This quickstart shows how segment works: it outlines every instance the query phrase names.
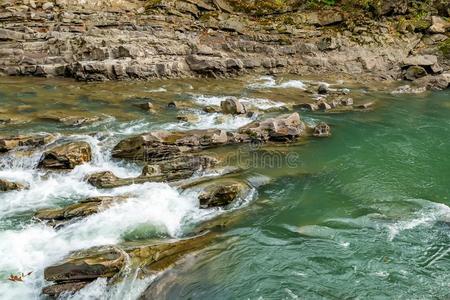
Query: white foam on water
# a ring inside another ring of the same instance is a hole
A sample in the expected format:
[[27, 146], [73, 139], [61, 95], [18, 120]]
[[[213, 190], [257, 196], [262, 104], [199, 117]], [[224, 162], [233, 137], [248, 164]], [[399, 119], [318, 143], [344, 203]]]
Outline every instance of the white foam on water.
[[215, 129], [234, 130], [246, 125], [252, 122], [257, 118], [253, 117], [250, 118], [244, 115], [235, 115], [237, 116], [230, 115], [226, 115], [218, 113], [205, 113], [198, 111], [195, 113], [198, 117], [198, 120], [194, 122], [179, 122], [164, 124], [160, 126], [161, 129], [168, 130], [181, 130], [204, 129]]
[[163, 87], [158, 87], [160, 88], [152, 89], [145, 90], [145, 92], [152, 93], [159, 93], [168, 92], [166, 91], [168, 90]]
[[307, 86], [304, 81], [296, 80], [290, 80], [283, 82], [278, 83], [275, 79], [274, 77], [268, 76], [263, 76], [259, 78], [255, 81], [255, 82], [248, 85], [247, 87], [251, 89], [260, 89], [281, 88], [293, 88], [297, 89], [306, 90]]
[[[24, 223], [16, 225], [14, 229], [0, 231], [0, 272], [0, 276], [6, 278], [11, 274], [34, 272], [22, 282], [0, 281], [1, 299], [39, 299], [42, 287], [48, 285], [43, 278], [44, 268], [60, 261], [70, 252], [95, 246], [115, 244], [120, 243], [129, 232], [143, 225], [150, 225], [149, 229], [175, 237], [182, 235], [185, 227], [216, 216], [223, 211], [216, 209], [199, 209], [198, 192], [186, 192], [182, 193], [166, 184], [160, 183], [149, 183], [128, 186], [107, 190], [98, 190], [85, 181], [86, 175], [103, 170], [110, 170], [120, 177], [135, 177], [141, 172], [139, 167], [110, 160], [110, 149], [116, 138], [101, 140], [85, 135], [64, 137], [52, 145], [74, 140], [83, 140], [89, 143], [92, 149], [93, 160], [70, 171], [55, 171], [47, 172], [35, 168], [43, 151], [38, 152], [30, 157], [26, 157], [14, 152], [0, 158], [0, 177], [29, 184], [29, 189], [2, 193], [0, 204], [0, 225], [4, 225], [8, 217], [13, 217], [25, 212], [31, 213], [37, 209], [69, 204], [92, 196], [107, 195], [113, 196], [128, 195], [130, 199], [118, 203], [103, 211], [67, 225], [58, 230], [36, 221], [30, 221], [29, 215]], [[130, 275], [127, 279], [133, 288], [107, 287], [100, 281], [95, 282], [71, 299], [134, 299], [138, 297], [137, 291], [144, 289], [148, 279], [141, 281]], [[128, 293], [131, 290], [136, 291], [136, 295]]]
[[412, 201], [415, 202], [423, 203], [424, 207], [413, 215], [412, 217], [405, 220], [401, 220], [396, 222], [392, 224], [387, 224], [386, 227], [388, 231], [388, 240], [391, 241], [397, 236], [403, 232], [421, 226], [429, 227], [440, 221], [448, 222], [450, 219], [450, 208], [444, 204], [431, 202], [426, 200], [417, 199]]
[[[275, 108], [279, 108], [285, 106], [286, 104], [282, 102], [274, 101], [269, 99], [261, 98], [238, 97], [237, 99], [241, 102], [246, 105], [247, 108], [252, 109], [267, 110]], [[202, 95], [194, 96], [194, 101], [198, 104], [206, 106], [220, 106], [221, 102], [231, 97], [232, 96], [214, 96]]]

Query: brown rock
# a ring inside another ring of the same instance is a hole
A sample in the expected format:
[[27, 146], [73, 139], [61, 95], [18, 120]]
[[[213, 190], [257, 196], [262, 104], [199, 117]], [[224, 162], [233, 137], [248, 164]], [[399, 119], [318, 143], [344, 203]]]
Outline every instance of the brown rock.
[[206, 208], [224, 206], [228, 205], [240, 197], [246, 196], [244, 194], [250, 190], [248, 185], [238, 181], [230, 180], [222, 180], [224, 181], [214, 182], [206, 186], [203, 192], [199, 195], [198, 199], [199, 199], [201, 208]]
[[45, 152], [42, 156], [40, 161], [38, 165], [39, 168], [60, 169], [72, 169], [79, 165], [89, 162], [92, 158], [92, 155], [90, 145], [86, 142], [73, 142], [58, 146], [50, 150]]
[[13, 182], [4, 179], [0, 179], [0, 191], [4, 192], [13, 191], [22, 190], [27, 188], [27, 185], [21, 183]]
[[46, 134], [38, 134], [40, 135], [26, 136], [21, 135], [17, 136], [0, 138], [0, 152], [7, 152], [14, 149], [21, 147], [37, 147], [45, 145], [53, 141], [55, 136]]
[[226, 114], [234, 114], [232, 115], [240, 114], [244, 114], [247, 112], [245, 106], [241, 103], [240, 103], [238, 99], [233, 97], [234, 98], [229, 98], [221, 102], [221, 108], [223, 113]]
[[323, 122], [320, 123], [314, 127], [314, 129], [313, 136], [318, 137], [327, 137], [331, 136], [331, 130], [328, 124], [327, 124]]
[[416, 79], [419, 78], [426, 76], [427, 74], [426, 70], [422, 67], [418, 66], [410, 66], [406, 71], [404, 76], [406, 80], [411, 80], [411, 81]]
[[47, 224], [51, 226], [58, 227], [64, 224], [73, 220], [86, 217], [90, 215], [95, 214], [104, 210], [119, 202], [124, 201], [128, 198], [124, 196], [120, 197], [103, 196], [95, 197], [89, 198], [78, 203], [73, 204], [63, 208], [53, 209], [46, 209], [40, 210], [35, 213], [34, 217], [39, 220], [48, 222]]

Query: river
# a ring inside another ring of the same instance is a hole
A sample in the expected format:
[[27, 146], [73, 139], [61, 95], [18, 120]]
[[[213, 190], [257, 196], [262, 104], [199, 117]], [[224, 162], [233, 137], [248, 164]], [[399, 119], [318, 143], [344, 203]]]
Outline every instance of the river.
[[[252, 145], [218, 150], [221, 155], [241, 166], [254, 181], [264, 182], [251, 197], [234, 208], [241, 210], [241, 218], [230, 226], [217, 242], [174, 270], [173, 278], [161, 279], [161, 287], [155, 297], [165, 299], [447, 299], [450, 295], [450, 151], [450, 91], [414, 95], [400, 94], [396, 95], [348, 82], [330, 80], [331, 86], [349, 88], [357, 100], [376, 100], [375, 110], [340, 113], [299, 112], [307, 123], [327, 122], [332, 127], [333, 135], [326, 139], [311, 139], [293, 145], [275, 146]], [[47, 284], [43, 277], [43, 268], [59, 261], [72, 251], [96, 246], [157, 237], [182, 237], [194, 225], [224, 213], [218, 209], [201, 210], [195, 197], [162, 183], [148, 183], [101, 191], [89, 185], [83, 178], [94, 171], [109, 170], [122, 177], [138, 176], [142, 168], [138, 163], [112, 159], [110, 150], [122, 138], [157, 129], [176, 130], [219, 128], [234, 130], [258, 118], [279, 114], [283, 107], [313, 97], [304, 91], [316, 80], [290, 76], [278, 78], [264, 76], [222, 80], [195, 79], [140, 82], [79, 83], [72, 80], [0, 77], [0, 118], [6, 123], [0, 126], [0, 136], [45, 132], [58, 134], [62, 139], [87, 141], [93, 149], [94, 160], [69, 172], [46, 172], [36, 167], [42, 151], [32, 153], [14, 152], [0, 155], [0, 178], [28, 183], [29, 189], [0, 194], [0, 299], [42, 299], [41, 290]], [[37, 209], [67, 205], [91, 196], [124, 194], [131, 192], [140, 196], [57, 230], [31, 218]], [[111, 288], [101, 279], [67, 299], [137, 299], [153, 278], [131, 279]], [[249, 107], [260, 112], [259, 116], [225, 117], [218, 113], [206, 113], [201, 110], [205, 105], [217, 105], [228, 96], [236, 96]], [[95, 123], [75, 127], [51, 121], [48, 116], [66, 115], [100, 118]], [[176, 121], [180, 110], [198, 117], [194, 123]], [[134, 105], [147, 99], [157, 107], [151, 114]], [[7, 280], [10, 274], [33, 272], [20, 283]], [[169, 101], [177, 101], [178, 110], [165, 109]]]

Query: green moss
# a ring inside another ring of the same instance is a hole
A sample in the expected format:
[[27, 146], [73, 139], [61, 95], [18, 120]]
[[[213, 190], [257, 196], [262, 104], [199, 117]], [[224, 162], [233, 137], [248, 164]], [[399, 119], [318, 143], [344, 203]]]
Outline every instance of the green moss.
[[439, 49], [443, 54], [446, 58], [450, 59], [450, 38], [440, 43], [439, 48]]

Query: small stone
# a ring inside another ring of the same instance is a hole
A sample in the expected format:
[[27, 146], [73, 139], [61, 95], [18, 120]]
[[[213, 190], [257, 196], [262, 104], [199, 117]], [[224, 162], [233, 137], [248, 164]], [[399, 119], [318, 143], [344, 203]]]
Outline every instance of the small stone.
[[323, 83], [321, 83], [318, 88], [318, 93], [321, 94], [327, 94], [329, 90], [329, 88], [327, 84]]
[[341, 99], [340, 104], [344, 106], [352, 106], [353, 104], [354, 103], [352, 98], [344, 98], [346, 99]]
[[294, 108], [305, 109], [303, 110], [313, 111], [317, 111], [319, 108], [317, 104], [313, 103], [301, 103], [303, 104], [295, 105]]
[[220, 111], [219, 108], [218, 108], [214, 106], [207, 106], [203, 108], [203, 111], [207, 113], [216, 113]]
[[144, 103], [136, 104], [136, 106], [144, 110], [148, 111], [152, 111], [154, 109], [154, 105], [150, 102], [146, 102]]
[[331, 136], [331, 129], [329, 125], [323, 122], [322, 122], [317, 125], [316, 125], [314, 129], [313, 136], [318, 137], [327, 137]]
[[43, 4], [42, 7], [43, 10], [49, 10], [53, 9], [54, 5], [54, 4], [50, 2], [47, 2]]
[[332, 108], [331, 105], [324, 101], [322, 101], [318, 103], [318, 105], [319, 109], [324, 110], [330, 110]]
[[376, 102], [370, 101], [372, 102], [367, 102], [356, 106], [356, 108], [361, 109], [368, 109], [373, 107], [375, 103]]
[[198, 122], [199, 120], [199, 116], [195, 114], [182, 114], [184, 115], [179, 115], [177, 116], [177, 120], [185, 122], [194, 123]]
[[410, 66], [406, 71], [405, 76], [405, 79], [413, 81], [412, 80], [426, 76], [427, 74], [426, 70], [422, 67], [418, 66]]
[[438, 16], [432, 16], [432, 26], [427, 30], [431, 33], [445, 33], [450, 27], [450, 22], [449, 22]]
[[229, 98], [221, 102], [222, 113], [223, 112], [225, 114], [244, 114], [246, 113], [246, 109], [245, 107], [238, 99], [234, 98]]

